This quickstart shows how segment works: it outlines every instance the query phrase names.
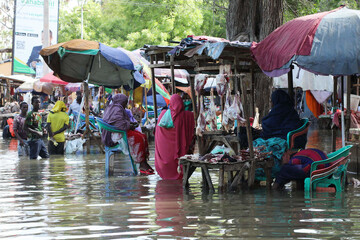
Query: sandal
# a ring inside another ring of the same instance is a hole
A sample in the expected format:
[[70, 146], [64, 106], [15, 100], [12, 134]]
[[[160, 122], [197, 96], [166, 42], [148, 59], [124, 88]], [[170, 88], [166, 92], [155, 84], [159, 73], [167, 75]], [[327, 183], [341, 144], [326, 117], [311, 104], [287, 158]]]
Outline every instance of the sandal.
[[142, 175], [151, 175], [155, 174], [153, 169], [149, 169], [145, 170], [140, 169], [141, 176]]

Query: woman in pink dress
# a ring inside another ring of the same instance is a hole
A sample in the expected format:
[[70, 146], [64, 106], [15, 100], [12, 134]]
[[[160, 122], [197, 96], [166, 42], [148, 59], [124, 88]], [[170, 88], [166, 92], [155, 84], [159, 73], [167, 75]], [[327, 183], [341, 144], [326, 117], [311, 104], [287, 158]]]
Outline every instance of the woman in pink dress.
[[[155, 164], [156, 170], [162, 179], [181, 179], [183, 175], [182, 170], [178, 172], [178, 158], [188, 153], [191, 153], [193, 149], [193, 145], [195, 122], [193, 112], [185, 111], [183, 101], [179, 95], [175, 94], [170, 98], [170, 107], [169, 107], [174, 127], [168, 128], [156, 126], [155, 137]], [[167, 110], [163, 110], [159, 117], [158, 122], [160, 122], [166, 111]]]

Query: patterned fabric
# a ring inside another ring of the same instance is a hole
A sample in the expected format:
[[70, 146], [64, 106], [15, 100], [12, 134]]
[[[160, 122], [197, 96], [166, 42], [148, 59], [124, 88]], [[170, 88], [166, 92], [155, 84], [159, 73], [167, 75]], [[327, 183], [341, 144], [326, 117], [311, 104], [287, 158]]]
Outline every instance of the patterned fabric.
[[[309, 148], [310, 149], [305, 149], [300, 151], [297, 153], [290, 159], [289, 164], [292, 165], [301, 165], [302, 169], [305, 173], [309, 173], [311, 166], [311, 165], [314, 161], [318, 161], [322, 160], [327, 159], [327, 157], [325, 153], [319, 149]], [[329, 164], [322, 164], [318, 166], [318, 170], [329, 166]]]
[[24, 129], [24, 126], [26, 117], [22, 117], [21, 115], [17, 115], [16, 117], [15, 115], [13, 126], [14, 131], [18, 133], [21, 138], [26, 140], [27, 138], [27, 134]]
[[[37, 131], [42, 132], [42, 125], [41, 127], [42, 122], [42, 118], [39, 112], [35, 112], [31, 111], [29, 112], [28, 113], [25, 122], [28, 128], [31, 128]], [[28, 140], [38, 139], [39, 137], [38, 135], [34, 134], [29, 131], [28, 134]]]
[[130, 130], [128, 131], [127, 131], [129, 147], [130, 147], [130, 153], [136, 163], [140, 163], [144, 161], [147, 161], [149, 157], [149, 152], [148, 143], [146, 135], [142, 133], [137, 131]]

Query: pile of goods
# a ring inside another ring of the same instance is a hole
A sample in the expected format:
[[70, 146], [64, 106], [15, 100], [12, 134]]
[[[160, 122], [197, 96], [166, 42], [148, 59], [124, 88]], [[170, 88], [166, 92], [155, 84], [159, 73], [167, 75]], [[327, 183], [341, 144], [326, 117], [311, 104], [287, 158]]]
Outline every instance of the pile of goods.
[[6, 102], [4, 106], [0, 108], [0, 114], [14, 113], [19, 112], [20, 112], [20, 107], [18, 103], [16, 102], [11, 102], [13, 103]]

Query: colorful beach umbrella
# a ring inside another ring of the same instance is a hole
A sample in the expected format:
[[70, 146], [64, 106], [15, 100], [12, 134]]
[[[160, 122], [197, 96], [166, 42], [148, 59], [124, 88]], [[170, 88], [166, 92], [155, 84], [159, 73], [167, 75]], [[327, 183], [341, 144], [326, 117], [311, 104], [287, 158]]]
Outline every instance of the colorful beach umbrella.
[[122, 50], [110, 47], [98, 42], [77, 39], [62, 43], [60, 43], [43, 49], [39, 52], [49, 67], [53, 70], [56, 75], [66, 82], [82, 82], [86, 80], [90, 83], [111, 88], [118, 88], [123, 86], [127, 89], [134, 89], [145, 82], [143, 76], [136, 70], [132, 61]]
[[289, 71], [292, 63], [311, 72], [324, 75], [350, 75], [360, 73], [360, 41], [360, 11], [347, 8], [343, 6], [333, 10], [301, 17], [292, 20], [279, 27], [259, 43], [253, 43], [251, 47], [251, 51], [257, 63], [266, 75], [273, 77], [280, 76]]

